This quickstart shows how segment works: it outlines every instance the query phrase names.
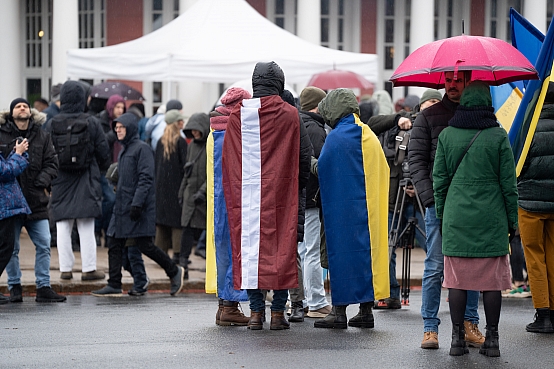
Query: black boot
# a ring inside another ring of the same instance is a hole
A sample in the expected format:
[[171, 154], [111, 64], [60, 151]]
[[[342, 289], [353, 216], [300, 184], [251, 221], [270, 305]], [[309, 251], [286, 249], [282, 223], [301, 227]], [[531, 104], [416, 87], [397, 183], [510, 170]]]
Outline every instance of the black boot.
[[553, 326], [554, 329], [554, 310], [550, 310], [550, 317], [551, 323]]
[[535, 318], [534, 322], [531, 323], [526, 326], [526, 332], [543, 333], [554, 333], [554, 329], [551, 320], [551, 314], [548, 308], [541, 308], [540, 309], [536, 309]]
[[288, 321], [291, 322], [303, 322], [304, 320], [304, 310], [302, 301], [298, 302], [292, 302], [291, 309], [291, 314]]
[[450, 356], [461, 356], [470, 352], [466, 345], [465, 338], [465, 329], [463, 323], [459, 324], [453, 324], [452, 329], [452, 341], [450, 351]]
[[332, 311], [325, 318], [318, 320], [314, 321], [314, 328], [328, 328], [347, 329], [347, 319], [346, 312], [347, 304], [342, 306], [333, 306]]
[[499, 339], [498, 326], [496, 325], [486, 326], [486, 336], [485, 341], [478, 352], [489, 357], [500, 357], [499, 343]]
[[372, 308], [374, 303], [372, 300], [371, 302], [361, 303], [359, 307], [359, 311], [357, 315], [352, 318], [348, 321], [348, 326], [354, 327], [367, 328], [374, 328], [374, 317], [372, 313]]

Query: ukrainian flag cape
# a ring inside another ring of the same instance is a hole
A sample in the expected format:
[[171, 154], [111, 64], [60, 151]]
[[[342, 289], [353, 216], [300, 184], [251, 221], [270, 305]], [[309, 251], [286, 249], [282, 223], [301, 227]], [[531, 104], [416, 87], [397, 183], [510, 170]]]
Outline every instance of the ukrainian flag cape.
[[389, 297], [388, 218], [389, 168], [378, 139], [368, 126], [362, 123], [357, 115], [352, 114], [339, 121], [334, 129], [329, 133], [318, 161], [319, 180], [329, 263], [329, 268], [333, 305], [343, 305], [373, 301]]
[[208, 203], [207, 214], [206, 247], [207, 251], [206, 260], [206, 281], [205, 285], [206, 293], [216, 293], [219, 298], [231, 301], [247, 301], [247, 293], [243, 290], [234, 290], [233, 285], [232, 260], [229, 226], [227, 218], [227, 213], [222, 184], [222, 150], [225, 132], [224, 130], [212, 130], [207, 141], [207, 195]]

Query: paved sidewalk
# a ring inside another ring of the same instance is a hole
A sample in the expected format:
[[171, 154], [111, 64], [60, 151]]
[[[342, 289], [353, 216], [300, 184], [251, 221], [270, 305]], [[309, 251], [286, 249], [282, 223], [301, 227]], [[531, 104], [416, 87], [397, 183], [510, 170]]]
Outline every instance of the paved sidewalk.
[[[56, 248], [52, 248], [50, 273], [51, 279], [51, 285], [54, 290], [63, 294], [82, 293], [89, 293], [106, 285], [108, 272], [108, 249], [104, 247], [97, 247], [97, 269], [106, 272], [106, 279], [98, 281], [81, 281], [81, 261], [79, 252], [75, 252], [75, 266], [73, 270], [73, 280], [60, 280], [58, 253]], [[34, 246], [23, 228], [21, 235], [20, 260], [22, 272], [22, 284], [24, 295], [34, 294], [36, 290], [34, 271], [34, 263], [35, 253]], [[205, 274], [205, 260], [192, 254], [189, 269], [189, 280], [185, 282], [183, 291], [192, 292], [204, 292]], [[149, 291], [169, 292], [170, 285], [169, 280], [163, 269], [147, 257], [143, 255], [147, 274], [150, 280]], [[417, 248], [411, 252], [411, 286], [421, 286], [421, 279], [423, 272], [423, 263], [425, 255], [422, 249]], [[127, 271], [123, 271], [123, 290], [126, 291], [132, 288], [132, 278]], [[0, 293], [9, 294], [7, 283], [7, 275], [5, 271], [0, 278]], [[402, 250], [397, 250], [397, 277], [400, 283], [402, 271]]]

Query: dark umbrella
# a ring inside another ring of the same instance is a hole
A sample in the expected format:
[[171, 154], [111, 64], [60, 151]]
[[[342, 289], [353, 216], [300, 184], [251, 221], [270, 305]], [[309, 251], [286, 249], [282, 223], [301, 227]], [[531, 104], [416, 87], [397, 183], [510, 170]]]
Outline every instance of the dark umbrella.
[[94, 98], [104, 98], [106, 99], [113, 95], [117, 94], [121, 96], [126, 100], [138, 100], [143, 101], [145, 100], [140, 91], [139, 91], [132, 87], [120, 82], [105, 82], [93, 86], [91, 92], [90, 96]]

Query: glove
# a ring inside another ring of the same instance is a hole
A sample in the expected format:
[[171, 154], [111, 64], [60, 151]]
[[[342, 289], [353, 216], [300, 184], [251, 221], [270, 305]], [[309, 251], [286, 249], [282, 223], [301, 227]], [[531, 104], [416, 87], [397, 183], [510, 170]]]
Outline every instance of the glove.
[[204, 195], [199, 191], [194, 194], [193, 194], [192, 198], [195, 204], [198, 205], [202, 203], [205, 199]]
[[515, 236], [516, 230], [513, 228], [509, 228], [509, 242], [511, 243]]
[[137, 222], [141, 217], [142, 212], [142, 208], [141, 208], [137, 206], [132, 206], [130, 212], [130, 217], [132, 221]]

